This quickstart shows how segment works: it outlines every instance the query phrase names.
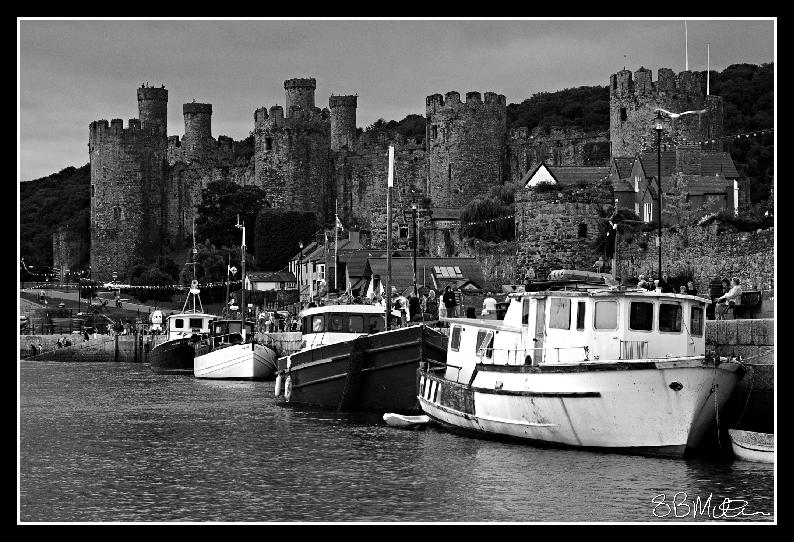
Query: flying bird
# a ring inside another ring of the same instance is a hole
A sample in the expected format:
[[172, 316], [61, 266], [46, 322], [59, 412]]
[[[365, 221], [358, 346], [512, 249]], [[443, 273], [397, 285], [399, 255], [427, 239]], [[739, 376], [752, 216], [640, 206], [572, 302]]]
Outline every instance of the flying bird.
[[708, 111], [706, 109], [700, 110], [693, 110], [687, 111], [680, 113], [674, 113], [658, 107], [655, 111], [664, 113], [670, 117], [670, 118], [675, 119], [681, 116], [691, 114], [702, 114]]

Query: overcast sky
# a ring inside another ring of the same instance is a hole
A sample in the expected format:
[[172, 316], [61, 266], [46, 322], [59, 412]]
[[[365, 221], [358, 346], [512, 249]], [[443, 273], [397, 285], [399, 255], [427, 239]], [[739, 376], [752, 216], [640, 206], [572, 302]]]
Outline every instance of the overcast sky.
[[[424, 114], [425, 96], [435, 93], [476, 91], [505, 93], [508, 103], [519, 102], [540, 91], [552, 91], [584, 85], [606, 85], [610, 74], [626, 66], [633, 71], [642, 66], [650, 68], [668, 67], [677, 72], [684, 69], [684, 19], [659, 21], [535, 21], [165, 21], [54, 21], [22, 20], [19, 25], [20, 180], [26, 181], [87, 163], [88, 124], [95, 119], [137, 118], [136, 88], [145, 82], [169, 89], [168, 135], [183, 135], [182, 104], [194, 100], [213, 104], [212, 136], [227, 135], [239, 141], [253, 129], [253, 111], [258, 107], [285, 103], [283, 80], [295, 77], [316, 77], [316, 105], [327, 108], [329, 94], [359, 94], [357, 124], [363, 128], [380, 118], [399, 120], [411, 113]], [[721, 70], [733, 63], [761, 63], [775, 60], [774, 21], [689, 20], [689, 69], [706, 69], [706, 42], [711, 44], [711, 69]]]

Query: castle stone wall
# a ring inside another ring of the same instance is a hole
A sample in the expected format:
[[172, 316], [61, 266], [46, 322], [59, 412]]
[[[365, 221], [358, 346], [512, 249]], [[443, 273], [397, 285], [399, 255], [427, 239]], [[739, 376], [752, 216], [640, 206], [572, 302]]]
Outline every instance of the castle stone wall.
[[79, 235], [73, 230], [67, 226], [60, 226], [53, 234], [53, 268], [60, 270], [62, 283], [66, 281], [66, 276], [65, 271], [70, 270], [75, 271], [82, 262], [84, 262], [89, 254], [89, 247], [88, 240]]

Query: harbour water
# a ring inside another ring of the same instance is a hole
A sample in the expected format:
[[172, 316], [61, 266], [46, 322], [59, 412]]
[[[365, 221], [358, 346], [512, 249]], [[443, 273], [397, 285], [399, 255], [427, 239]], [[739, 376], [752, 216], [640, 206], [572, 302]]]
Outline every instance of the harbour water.
[[456, 435], [432, 427], [416, 432], [387, 427], [379, 416], [280, 407], [273, 398], [273, 382], [217, 381], [152, 374], [147, 365], [118, 363], [69, 363], [20, 361], [19, 519], [23, 522], [147, 522], [151, 521], [284, 522], [433, 522], [658, 521], [773, 521], [774, 466], [736, 461], [664, 459], [570, 450], [546, 449]]

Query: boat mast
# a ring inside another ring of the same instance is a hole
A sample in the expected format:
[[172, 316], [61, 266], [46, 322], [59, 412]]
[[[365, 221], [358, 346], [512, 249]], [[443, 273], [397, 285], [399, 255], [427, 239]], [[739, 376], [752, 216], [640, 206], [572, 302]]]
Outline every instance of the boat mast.
[[387, 190], [387, 275], [386, 296], [386, 330], [390, 330], [391, 310], [391, 262], [392, 256], [391, 252], [392, 236], [392, 213], [391, 192], [393, 185], [394, 149], [390, 144], [388, 154], [389, 158]]
[[246, 251], [245, 238], [245, 229], [244, 222], [241, 224], [239, 220], [239, 213], [237, 216], [237, 224], [234, 226], [242, 230], [241, 259], [241, 275], [242, 279], [241, 292], [241, 332], [244, 343], [246, 339], [245, 316], [246, 305], [245, 304], [245, 280], [246, 276], [245, 267], [245, 255]]

